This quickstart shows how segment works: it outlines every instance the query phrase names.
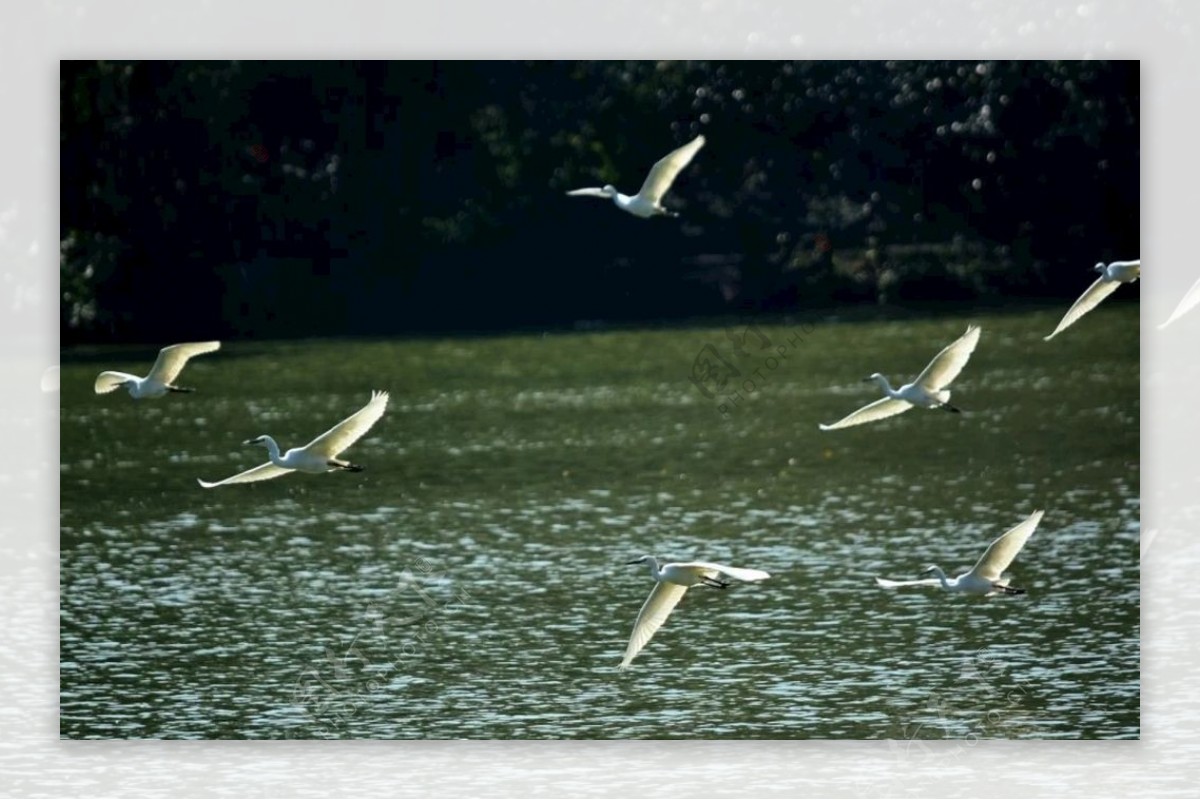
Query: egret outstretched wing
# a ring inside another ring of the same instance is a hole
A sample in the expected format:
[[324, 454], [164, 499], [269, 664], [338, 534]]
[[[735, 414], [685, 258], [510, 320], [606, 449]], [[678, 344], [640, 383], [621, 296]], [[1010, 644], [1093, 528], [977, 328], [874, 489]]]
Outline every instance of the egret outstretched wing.
[[899, 414], [911, 408], [912, 404], [907, 401], [884, 397], [857, 410], [840, 420], [831, 424], [819, 424], [819, 428], [825, 431], [854, 426], [882, 419]]
[[206, 341], [208, 342], [184, 343], [168, 346], [161, 349], [155, 362], [146, 379], [148, 380], [170, 385], [178, 376], [190, 358], [194, 356], [215, 351], [220, 348], [220, 341]]
[[1036, 528], [1043, 516], [1044, 510], [1035, 510], [1028, 518], [993, 541], [969, 573], [987, 581], [997, 581], [1023, 547]]
[[590, 187], [588, 188], [583, 188], [566, 192], [567, 196], [588, 196], [593, 197], [608, 198], [609, 194], [599, 187]]
[[1043, 339], [1049, 340], [1073, 324], [1084, 315], [1093, 309], [1120, 286], [1120, 281], [1110, 280], [1102, 275], [1079, 297], [1066, 313], [1052, 333]]
[[876, 577], [875, 580], [878, 586], [885, 588], [895, 588], [917, 586], [936, 586], [940, 585], [940, 580], [936, 578], [930, 578], [902, 581], [897, 581]]
[[709, 577], [714, 577], [718, 573], [740, 581], [749, 582], [764, 580], [770, 577], [769, 572], [753, 569], [732, 567], [715, 563], [698, 561], [679, 564], [677, 566], [702, 570], [709, 574]]
[[197, 479], [200, 486], [204, 488], [212, 488], [224, 485], [264, 481], [278, 477], [294, 471], [294, 470], [278, 466], [271, 462], [268, 462], [230, 477], [216, 482], [207, 482], [201, 479]]
[[1197, 280], [1183, 297], [1178, 305], [1167, 320], [1159, 326], [1160, 329], [1164, 328], [1171, 323], [1189, 311], [1198, 304], [1200, 304], [1200, 280]]
[[659, 204], [663, 196], [667, 193], [678, 174], [692, 160], [695, 155], [705, 144], [705, 136], [699, 135], [687, 144], [676, 149], [655, 163], [651, 169], [638, 193], [640, 197], [655, 205]]
[[954, 342], [943, 349], [925, 368], [915, 381], [929, 392], [936, 392], [948, 386], [961, 372], [969, 360], [979, 341], [981, 330], [978, 326], [968, 326], [966, 332]]
[[664, 623], [687, 590], [686, 586], [664, 581], [657, 583], [642, 607], [634, 626], [630, 640], [619, 668], [627, 668], [632, 661]]
[[119, 388], [125, 383], [129, 381], [138, 381], [138, 377], [127, 373], [116, 371], [104, 371], [97, 376], [94, 386], [94, 390], [96, 394], [103, 394], [111, 392]]
[[330, 459], [335, 457], [362, 437], [382, 416], [388, 403], [389, 393], [381, 391], [373, 391], [371, 399], [363, 408], [318, 437], [304, 447], [306, 451]]

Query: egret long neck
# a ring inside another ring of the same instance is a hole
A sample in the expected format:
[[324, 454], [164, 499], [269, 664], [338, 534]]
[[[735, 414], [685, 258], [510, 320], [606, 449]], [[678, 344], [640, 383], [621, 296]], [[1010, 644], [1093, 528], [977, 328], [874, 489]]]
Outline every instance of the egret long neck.
[[881, 388], [885, 394], [890, 396], [895, 394], [895, 390], [891, 387], [890, 383], [886, 377], [882, 375], [877, 374], [871, 377]]
[[949, 590], [951, 587], [949, 582], [945, 574], [940, 568], [935, 566], [931, 571], [940, 582], [943, 589]]
[[662, 573], [656, 558], [650, 557], [647, 562], [652, 576], [656, 581], [661, 580]]
[[281, 462], [280, 448], [274, 439], [269, 435], [264, 437], [263, 445], [264, 444], [268, 451], [270, 460], [277, 465]]

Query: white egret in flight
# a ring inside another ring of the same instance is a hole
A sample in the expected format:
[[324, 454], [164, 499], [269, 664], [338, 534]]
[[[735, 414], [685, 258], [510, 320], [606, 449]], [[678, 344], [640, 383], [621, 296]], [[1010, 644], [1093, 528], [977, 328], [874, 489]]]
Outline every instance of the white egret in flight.
[[658, 215], [677, 217], [679, 213], [668, 210], [661, 205], [661, 201], [682, 169], [686, 166], [705, 143], [705, 136], [699, 135], [690, 142], [673, 151], [654, 164], [637, 194], [631, 197], [620, 193], [611, 185], [579, 189], [567, 192], [568, 196], [586, 196], [612, 198], [618, 208], [642, 218], [647, 218]]
[[167, 346], [162, 349], [148, 375], [142, 378], [126, 373], [115, 371], [107, 371], [100, 373], [95, 382], [94, 389], [96, 394], [105, 394], [122, 387], [126, 388], [131, 396], [136, 399], [155, 398], [161, 397], [170, 392], [193, 392], [193, 389], [176, 386], [172, 383], [178, 376], [190, 358], [194, 356], [215, 351], [220, 348], [220, 341], [197, 342]]
[[1041, 510], [1036, 510], [1028, 518], [993, 541], [972, 569], [953, 578], [948, 578], [938, 566], [931, 565], [925, 569], [924, 573], [931, 573], [936, 577], [909, 581], [895, 581], [876, 577], [877, 584], [884, 588], [894, 588], [910, 586], [939, 586], [948, 591], [963, 592], [987, 596], [994, 594], [1018, 595], [1024, 594], [1025, 590], [1009, 586], [1010, 578], [1001, 576], [1033, 533], [1045, 513]]
[[849, 427], [875, 421], [901, 413], [914, 406], [926, 408], [936, 408], [959, 414], [961, 410], [949, 404], [950, 392], [947, 387], [960, 373], [967, 363], [979, 340], [981, 329], [977, 326], [969, 326], [961, 337], [946, 347], [931, 361], [914, 381], [894, 390], [885, 376], [875, 372], [863, 382], [874, 381], [883, 389], [884, 397], [857, 410], [835, 423], [818, 425], [820, 429], [826, 431]]
[[770, 577], [768, 573], [758, 570], [732, 567], [706, 562], [667, 563], [660, 566], [655, 556], [646, 555], [627, 563], [648, 563], [656, 583], [639, 613], [620, 667], [626, 669], [633, 660], [663, 624], [690, 586], [699, 585], [722, 589], [728, 587], [728, 582], [720, 579], [724, 576], [741, 581], [759, 581]]
[[336, 470], [355, 472], [362, 471], [363, 467], [339, 458], [339, 454], [359, 439], [378, 421], [385, 411], [389, 396], [387, 392], [375, 391], [367, 405], [303, 447], [292, 448], [281, 455], [279, 446], [271, 436], [264, 435], [245, 441], [246, 445], [261, 445], [267, 448], [270, 460], [264, 464], [217, 482], [198, 481], [202, 487], [207, 488], [231, 484], [254, 482], [275, 478], [294, 471], [319, 473]]
[[1077, 299], [1058, 324], [1054, 331], [1043, 339], [1049, 340], [1073, 324], [1084, 315], [1093, 309], [1122, 283], [1131, 283], [1137, 280], [1140, 275], [1140, 260], [1119, 262], [1115, 261], [1107, 265], [1098, 262], [1093, 269], [1100, 273], [1100, 277]]
[[1178, 305], [1167, 320], [1159, 326], [1160, 329], [1164, 328], [1171, 323], [1189, 311], [1198, 304], [1200, 304], [1200, 280], [1196, 281], [1181, 300]]

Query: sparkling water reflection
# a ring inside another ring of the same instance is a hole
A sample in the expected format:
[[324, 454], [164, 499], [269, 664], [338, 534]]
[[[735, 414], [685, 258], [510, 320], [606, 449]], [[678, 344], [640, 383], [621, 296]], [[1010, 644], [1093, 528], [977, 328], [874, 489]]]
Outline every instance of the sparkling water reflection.
[[[964, 417], [915, 412], [863, 428], [821, 434], [815, 427], [870, 397], [856, 379], [877, 368], [918, 371], [930, 346], [964, 328], [965, 320], [843, 325], [817, 322], [768, 383], [726, 415], [685, 380], [696, 350], [723, 341], [720, 329], [416, 342], [229, 343], [219, 357], [192, 365], [204, 393], [144, 404], [90, 394], [96, 363], [89, 353], [64, 353], [61, 375], [61, 731], [65, 737], [688, 738], [1122, 738], [1139, 736], [1138, 346], [1119, 329], [1136, 324], [1136, 312], [1114, 303], [1059, 342], [1039, 341], [1052, 312], [984, 318], [981, 346], [955, 389]], [[205, 492], [194, 483], [253, 465], [262, 455], [237, 443], [263, 432], [295, 445], [355, 409], [374, 387], [392, 391], [393, 408], [352, 453], [363, 474], [301, 475]], [[673, 558], [701, 558], [767, 569], [772, 580], [718, 591], [693, 590], [626, 674], [614, 670], [648, 586], [644, 570], [623, 564], [646, 551]], [[876, 589], [871, 576], [906, 577], [930, 562], [968, 567], [988, 541], [1039, 506], [1048, 514], [1011, 571], [1028, 596], [987, 600]], [[124, 349], [100, 354], [110, 366], [145, 357]], [[784, 338], [787, 326], [763, 326], [766, 337]]]

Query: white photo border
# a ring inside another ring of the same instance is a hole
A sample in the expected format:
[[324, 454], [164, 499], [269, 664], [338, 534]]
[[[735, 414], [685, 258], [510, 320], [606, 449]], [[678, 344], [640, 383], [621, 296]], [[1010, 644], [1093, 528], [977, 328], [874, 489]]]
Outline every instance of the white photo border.
[[[36, 4], [12, 4], [0, 12], [0, 97], [5, 107], [0, 192], [0, 357], [7, 383], [0, 397], [0, 426], [7, 444], [0, 476], [0, 616], [4, 638], [0, 674], [0, 791], [17, 795], [165, 796], [648, 796], [662, 792], [674, 796], [1126, 796], [1187, 794], [1200, 784], [1200, 749], [1194, 736], [1200, 716], [1200, 620], [1192, 590], [1200, 564], [1200, 424], [1196, 420], [1200, 385], [1200, 312], [1162, 331], [1157, 328], [1200, 272], [1186, 237], [1196, 226], [1192, 197], [1200, 160], [1195, 121], [1200, 85], [1200, 54], [1195, 37], [1200, 5], [1166, 0], [1008, 0], [1001, 2], [858, 0], [840, 3], [607, 0], [603, 3], [457, 0], [428, 4], [206, 1], [181, 4], [52, 0]], [[918, 749], [884, 741], [664, 742], [65, 742], [58, 738], [58, 397], [39, 389], [45, 368], [57, 363], [58, 70], [60, 58], [682, 58], [1128, 58], [1142, 61], [1144, 253], [1151, 262], [1142, 284], [1143, 654], [1141, 742], [930, 742]]]

